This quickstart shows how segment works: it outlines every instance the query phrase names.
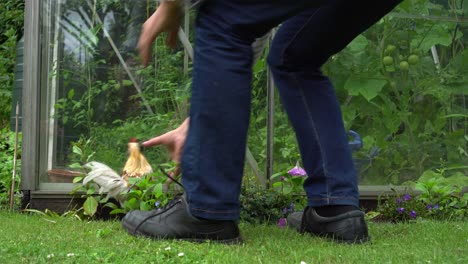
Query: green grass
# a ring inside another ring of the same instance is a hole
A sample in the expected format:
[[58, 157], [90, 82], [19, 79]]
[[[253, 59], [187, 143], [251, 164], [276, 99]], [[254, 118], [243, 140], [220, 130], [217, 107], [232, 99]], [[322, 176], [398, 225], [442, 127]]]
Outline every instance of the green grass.
[[[456, 263], [468, 263], [468, 222], [446, 222], [424, 221], [408, 224], [369, 223], [373, 242], [362, 245], [349, 245], [339, 244], [307, 235], [301, 235], [293, 230], [280, 228], [276, 226], [256, 226], [248, 224], [240, 224], [245, 243], [239, 246], [229, 246], [212, 243], [193, 244], [188, 242], [167, 240], [155, 241], [149, 239], [132, 237], [125, 232], [117, 221], [97, 221], [87, 222], [65, 217], [47, 218], [40, 216], [0, 211], [0, 263], [211, 263], [299, 263], [303, 261], [307, 263]], [[177, 256], [182, 252], [184, 256]]]

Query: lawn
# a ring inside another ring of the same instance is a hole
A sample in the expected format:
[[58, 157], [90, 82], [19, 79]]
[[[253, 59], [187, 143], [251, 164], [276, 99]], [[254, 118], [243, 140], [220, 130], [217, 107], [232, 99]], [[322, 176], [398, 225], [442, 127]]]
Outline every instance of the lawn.
[[324, 239], [299, 234], [290, 229], [264, 225], [255, 226], [241, 222], [241, 229], [245, 242], [242, 246], [229, 246], [212, 243], [195, 244], [181, 241], [154, 241], [149, 239], [132, 237], [125, 232], [118, 221], [96, 221], [88, 222], [62, 217], [49, 218], [38, 215], [31, 215], [0, 211], [0, 263], [212, 263], [308, 263], [468, 263], [468, 222], [450, 222], [420, 221], [408, 224], [370, 223], [372, 242], [364, 245], [349, 245], [333, 243]]

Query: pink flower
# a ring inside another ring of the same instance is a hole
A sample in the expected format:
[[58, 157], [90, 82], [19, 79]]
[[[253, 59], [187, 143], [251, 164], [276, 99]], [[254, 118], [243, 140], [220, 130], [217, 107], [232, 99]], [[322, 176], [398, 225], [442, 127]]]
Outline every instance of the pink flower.
[[307, 174], [305, 170], [299, 166], [299, 162], [297, 162], [296, 166], [287, 172], [292, 176], [299, 176], [303, 177], [307, 176]]
[[280, 218], [277, 225], [281, 228], [287, 227], [286, 226], [286, 218]]

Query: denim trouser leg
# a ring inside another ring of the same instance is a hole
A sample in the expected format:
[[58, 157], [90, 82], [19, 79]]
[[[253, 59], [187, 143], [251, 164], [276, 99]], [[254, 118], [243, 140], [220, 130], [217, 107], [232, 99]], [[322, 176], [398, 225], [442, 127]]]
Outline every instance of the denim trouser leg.
[[[282, 0], [244, 0], [216, 1], [208, 1], [200, 8], [196, 28], [195, 50], [190, 117], [190, 127], [182, 158], [182, 167], [183, 181], [192, 214], [199, 217], [222, 220], [236, 220], [239, 216], [239, 195], [244, 165], [247, 131], [249, 122], [251, 91], [251, 66], [252, 55], [251, 44], [255, 38], [261, 36], [271, 28], [303, 10], [312, 10], [319, 1], [305, 0], [290, 1]], [[292, 78], [281, 69], [283, 64], [278, 62], [275, 68], [275, 76], [283, 98], [290, 105], [298, 104], [311, 96], [313, 89], [308, 89], [310, 95], [298, 97], [293, 92], [299, 91], [298, 87], [306, 91], [305, 86], [313, 86], [318, 83], [300, 75]], [[291, 118], [297, 113], [297, 118], [293, 121], [299, 139], [306, 142], [301, 142], [301, 153], [314, 161], [305, 162], [307, 170], [312, 171], [317, 159], [310, 153], [317, 153], [317, 138], [309, 136], [312, 124], [310, 113], [300, 112], [292, 114], [296, 110], [292, 107], [287, 108]], [[341, 202], [355, 204], [357, 195], [355, 180], [346, 178], [333, 186], [336, 190], [329, 193], [322, 183], [316, 185], [320, 190], [310, 194], [312, 199], [324, 198], [315, 194], [328, 193], [326, 197], [338, 195], [350, 198]], [[333, 151], [344, 145], [347, 152], [344, 156], [349, 155], [342, 125], [325, 126], [325, 131], [340, 131], [342, 140], [338, 145], [329, 144], [325, 146]], [[326, 177], [342, 177], [342, 175], [335, 175], [334, 171], [355, 170], [349, 165], [332, 161], [327, 162], [333, 174], [325, 174], [321, 177], [324, 182]], [[339, 108], [330, 85], [321, 85], [330, 88], [321, 90], [325, 97], [331, 98], [332, 108], [337, 112], [332, 115], [340, 117]], [[315, 71], [321, 82], [329, 81]], [[289, 89], [293, 90], [289, 97], [285, 91]], [[334, 168], [345, 165], [346, 169]], [[317, 111], [317, 105], [310, 109]], [[327, 156], [332, 154], [327, 148]], [[301, 121], [307, 124], [301, 126]]]
[[357, 177], [348, 143], [340, 109], [332, 84], [328, 78], [322, 75], [320, 68], [330, 56], [344, 48], [355, 37], [374, 23], [393, 8], [400, 1], [387, 1], [384, 5], [378, 1], [354, 3], [350, 1], [338, 2], [334, 4], [304, 11], [285, 22], [278, 31], [273, 42], [268, 59], [284, 106], [295, 130], [304, 165], [309, 176], [304, 185], [308, 198], [308, 206], [317, 206], [337, 204], [358, 206], [358, 198]]

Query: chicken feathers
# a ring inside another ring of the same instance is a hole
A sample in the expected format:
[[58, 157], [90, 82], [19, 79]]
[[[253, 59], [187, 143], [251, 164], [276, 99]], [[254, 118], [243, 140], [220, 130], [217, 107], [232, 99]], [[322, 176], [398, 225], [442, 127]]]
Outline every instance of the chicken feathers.
[[119, 198], [120, 193], [128, 189], [128, 182], [119, 175], [113, 170], [106, 165], [95, 161], [93, 161], [84, 165], [84, 167], [90, 170], [87, 175], [83, 180], [84, 185], [92, 181], [96, 183], [100, 187], [99, 194], [107, 193], [107, 198]]
[[121, 203], [124, 199], [121, 194], [121, 193], [128, 190], [130, 186], [128, 179], [132, 177], [137, 177], [139, 178], [152, 172], [152, 168], [142, 153], [141, 153], [139, 144], [136, 139], [133, 138], [129, 140], [128, 147], [129, 157], [123, 169], [122, 176], [103, 163], [92, 161], [84, 165], [85, 168], [89, 170], [88, 174], [83, 180], [84, 185], [90, 182], [94, 182], [100, 187], [99, 194], [107, 193], [106, 199], [111, 198], [117, 198]]
[[131, 138], [129, 141], [128, 146], [129, 157], [124, 167], [122, 177], [126, 180], [131, 177], [136, 177], [140, 178], [142, 176], [153, 172], [150, 165], [143, 154], [141, 153], [139, 144], [135, 138]]

